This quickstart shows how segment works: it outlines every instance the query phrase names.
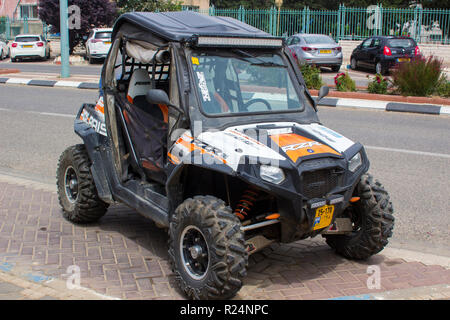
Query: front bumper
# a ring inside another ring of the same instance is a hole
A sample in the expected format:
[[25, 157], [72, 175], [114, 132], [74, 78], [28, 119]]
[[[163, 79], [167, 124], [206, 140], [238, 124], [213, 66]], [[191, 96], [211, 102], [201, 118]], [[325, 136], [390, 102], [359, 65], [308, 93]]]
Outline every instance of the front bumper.
[[[244, 166], [237, 169], [243, 179], [272, 195], [277, 199], [281, 230], [281, 242], [287, 243], [306, 238], [315, 236], [326, 230], [328, 225], [314, 231], [314, 226], [317, 208], [326, 205], [334, 204], [333, 218], [331, 224], [342, 214], [349, 204], [355, 187], [364, 173], [368, 171], [369, 163], [367, 156], [361, 144], [357, 143], [346, 152], [345, 158], [320, 158], [308, 160], [297, 165], [294, 169], [284, 168], [286, 179], [279, 186], [264, 181], [254, 175], [258, 170], [250, 169], [247, 173]], [[348, 170], [348, 160], [360, 151], [362, 158], [362, 163], [354, 173]], [[335, 177], [328, 178], [323, 172], [328, 172]], [[328, 184], [325, 188], [316, 191], [322, 184]]]
[[44, 48], [41, 48], [37, 49], [12, 49], [10, 54], [11, 58], [25, 58], [29, 57], [30, 58], [34, 57], [45, 58], [46, 56], [46, 49]]

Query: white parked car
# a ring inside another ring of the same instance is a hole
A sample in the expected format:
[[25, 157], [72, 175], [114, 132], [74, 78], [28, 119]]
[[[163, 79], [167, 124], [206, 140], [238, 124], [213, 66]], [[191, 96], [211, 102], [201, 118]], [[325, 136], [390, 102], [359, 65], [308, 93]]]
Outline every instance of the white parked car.
[[111, 41], [112, 29], [108, 28], [96, 28], [91, 31], [87, 39], [86, 44], [86, 57], [89, 61], [89, 63], [93, 63], [97, 59], [105, 59], [111, 47]]
[[9, 55], [9, 51], [8, 41], [4, 38], [0, 36], [0, 60], [2, 60], [8, 57]]
[[31, 58], [50, 59], [50, 47], [48, 42], [43, 36], [39, 35], [17, 35], [11, 45], [10, 51], [11, 61], [16, 62], [25, 58]]

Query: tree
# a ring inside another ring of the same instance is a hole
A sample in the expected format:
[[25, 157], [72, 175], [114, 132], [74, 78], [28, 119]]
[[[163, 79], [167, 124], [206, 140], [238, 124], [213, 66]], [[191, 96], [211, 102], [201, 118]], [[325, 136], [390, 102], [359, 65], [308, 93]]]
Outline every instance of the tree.
[[160, 1], [154, 0], [117, 0], [117, 6], [120, 8], [120, 12], [123, 13], [133, 11], [142, 11], [153, 12], [157, 11], [161, 12], [166, 11], [177, 11], [181, 10], [181, 1], [173, 0], [164, 0]]
[[[88, 35], [92, 28], [101, 27], [110, 27], [117, 16], [117, 8], [115, 3], [109, 0], [68, 0], [68, 6], [75, 5], [79, 7], [81, 15], [80, 20], [80, 28], [78, 29], [69, 30], [69, 40], [70, 52], [73, 52], [74, 47], [83, 41], [83, 37]], [[60, 32], [60, 0], [40, 0], [38, 10], [39, 18], [47, 24], [51, 26], [51, 32], [57, 33]]]

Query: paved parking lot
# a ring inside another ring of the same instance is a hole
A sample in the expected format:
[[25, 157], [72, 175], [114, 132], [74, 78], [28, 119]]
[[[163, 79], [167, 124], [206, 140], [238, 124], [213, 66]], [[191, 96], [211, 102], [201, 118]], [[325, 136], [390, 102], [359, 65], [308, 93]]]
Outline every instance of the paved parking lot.
[[[74, 225], [62, 219], [56, 193], [48, 187], [1, 175], [0, 183], [0, 267], [9, 266], [9, 271], [22, 270], [22, 274], [36, 282], [67, 279], [68, 267], [75, 265], [81, 270], [81, 286], [108, 297], [127, 299], [184, 299], [175, 285], [167, 254], [167, 235], [165, 231], [157, 228], [153, 223], [126, 207], [118, 206], [111, 208], [106, 216], [97, 223], [90, 225]], [[450, 284], [450, 270], [438, 265], [426, 265], [418, 262], [395, 259], [379, 254], [364, 262], [349, 261], [334, 254], [322, 240], [318, 238], [286, 245], [275, 245], [251, 256], [246, 281], [236, 299], [324, 299], [348, 297], [352, 298], [365, 297], [420, 288], [429, 288]], [[368, 289], [368, 266], [379, 266], [381, 280], [379, 289]], [[448, 299], [444, 291], [440, 290], [436, 298]], [[421, 298], [435, 298], [428, 295]]]

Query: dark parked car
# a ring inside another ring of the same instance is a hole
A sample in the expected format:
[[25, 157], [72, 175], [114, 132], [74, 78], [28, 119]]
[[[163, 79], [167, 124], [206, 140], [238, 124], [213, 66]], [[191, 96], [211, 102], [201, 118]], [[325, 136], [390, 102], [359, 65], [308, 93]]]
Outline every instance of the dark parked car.
[[351, 68], [354, 70], [358, 68], [366, 68], [375, 69], [376, 73], [384, 74], [388, 73], [389, 69], [399, 63], [408, 62], [416, 56], [420, 55], [420, 50], [415, 40], [411, 38], [407, 37], [379, 36], [375, 36], [364, 40], [357, 48], [355, 48], [351, 56]]

